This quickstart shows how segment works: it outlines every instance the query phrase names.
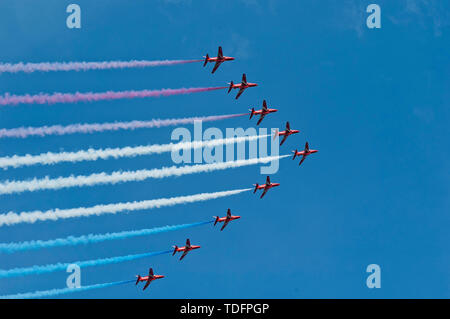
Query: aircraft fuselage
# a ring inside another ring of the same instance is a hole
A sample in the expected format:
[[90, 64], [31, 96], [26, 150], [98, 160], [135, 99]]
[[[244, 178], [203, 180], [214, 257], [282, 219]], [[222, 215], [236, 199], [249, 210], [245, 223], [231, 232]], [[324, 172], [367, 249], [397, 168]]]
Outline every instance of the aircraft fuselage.
[[190, 251], [192, 250], [201, 248], [201, 246], [197, 245], [192, 245], [189, 247], [180, 247], [176, 249], [177, 252], [182, 251]]
[[249, 83], [245, 84], [239, 83], [241, 84], [233, 84], [232, 88], [235, 89], [245, 89], [251, 87], [255, 87], [259, 85], [256, 83]]
[[273, 187], [279, 186], [281, 184], [279, 183], [272, 183], [267, 185], [265, 184], [257, 186], [257, 189], [265, 189], [265, 188], [269, 189]]
[[298, 130], [285, 130], [287, 131], [282, 131], [278, 133], [279, 136], [286, 135], [288, 136], [294, 134], [301, 132]]
[[235, 58], [233, 57], [227, 57], [225, 56], [221, 58], [219, 57], [212, 57], [208, 58], [208, 62], [222, 62], [235, 60]]

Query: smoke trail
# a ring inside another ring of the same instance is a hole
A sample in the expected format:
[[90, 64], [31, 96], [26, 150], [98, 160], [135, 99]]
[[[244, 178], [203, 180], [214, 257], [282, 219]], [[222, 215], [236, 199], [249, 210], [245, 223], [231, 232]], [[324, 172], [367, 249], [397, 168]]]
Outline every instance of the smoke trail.
[[200, 117], [195, 117], [176, 119], [157, 119], [146, 121], [115, 122], [111, 123], [74, 124], [65, 126], [58, 125], [38, 127], [23, 127], [8, 129], [0, 129], [0, 138], [26, 138], [30, 136], [40, 136], [42, 137], [50, 135], [63, 135], [79, 133], [85, 134], [108, 131], [129, 130], [133, 130], [143, 128], [156, 128], [181, 125], [186, 124], [191, 124], [195, 121], [204, 121], [202, 122], [216, 121], [249, 115], [245, 113], [243, 114], [219, 115]]
[[14, 167], [29, 166], [38, 164], [45, 165], [50, 165], [63, 162], [96, 161], [94, 160], [112, 158], [116, 159], [124, 157], [134, 157], [143, 155], [158, 154], [186, 149], [196, 149], [206, 147], [212, 147], [230, 144], [254, 141], [262, 138], [266, 138], [271, 135], [253, 135], [255, 136], [231, 137], [233, 138], [216, 139], [205, 141], [199, 141], [174, 143], [159, 145], [154, 145], [131, 147], [99, 149], [91, 149], [74, 152], [63, 152], [57, 153], [49, 152], [34, 156], [29, 154], [22, 156], [0, 157], [0, 168], [6, 169], [10, 167]]
[[97, 243], [105, 241], [125, 239], [140, 236], [144, 236], [190, 228], [213, 223], [214, 220], [185, 224], [165, 226], [148, 229], [101, 234], [90, 234], [77, 237], [72, 236], [50, 240], [42, 241], [44, 240], [37, 240], [14, 243], [0, 243], [0, 252], [9, 253], [32, 250], [65, 246], [72, 246]]
[[246, 189], [241, 189], [209, 193], [202, 193], [194, 195], [183, 196], [150, 200], [129, 202], [102, 205], [98, 205], [90, 207], [81, 207], [69, 209], [55, 209], [44, 211], [35, 210], [37, 211], [16, 213], [12, 212], [5, 214], [0, 214], [0, 226], [24, 223], [34, 223], [37, 221], [46, 221], [50, 220], [55, 221], [62, 219], [81, 217], [86, 217], [94, 215], [113, 214], [124, 212], [129, 212], [141, 210], [146, 210], [183, 204], [206, 201], [235, 195], [252, 190], [252, 188]]
[[161, 66], [166, 66], [199, 62], [204, 60], [161, 60], [157, 61], [139, 60], [132, 60], [130, 61], [113, 61], [91, 62], [53, 62], [31, 63], [22, 63], [22, 62], [14, 64], [10, 63], [0, 63], [0, 73], [16, 73], [21, 72], [30, 73], [38, 71], [42, 72], [61, 71], [77, 71], [98, 70], [113, 69], [136, 68], [141, 68]]
[[51, 179], [47, 176], [41, 179], [35, 178], [31, 180], [19, 181], [7, 181], [0, 183], [0, 194], [6, 194], [19, 193], [27, 191], [32, 192], [42, 190], [56, 190], [66, 188], [123, 183], [121, 182], [141, 181], [152, 178], [159, 179], [174, 176], [179, 176], [226, 169], [267, 163], [291, 156], [289, 155], [284, 155], [282, 156], [270, 156], [259, 158], [204, 164], [190, 165], [178, 167], [177, 166], [165, 167], [158, 169], [145, 169], [133, 171], [116, 171], [109, 174], [104, 172], [87, 175], [83, 175], [64, 177], [59, 177]]
[[138, 254], [121, 256], [99, 259], [73, 262], [69, 263], [61, 263], [42, 265], [37, 265], [29, 267], [20, 268], [16, 268], [5, 270], [0, 269], [0, 278], [8, 278], [36, 274], [36, 275], [41, 274], [49, 273], [62, 270], [66, 270], [69, 265], [74, 264], [78, 265], [80, 268], [87, 267], [112, 264], [144, 258], [154, 256], [165, 254], [172, 253], [172, 250], [164, 250], [166, 251], [161, 251]]
[[228, 88], [226, 87], [200, 87], [198, 88], [163, 89], [159, 90], [143, 90], [137, 91], [133, 90], [125, 91], [111, 91], [96, 93], [92, 92], [82, 93], [78, 92], [74, 93], [56, 93], [50, 94], [42, 93], [35, 95], [12, 95], [8, 93], [0, 97], [0, 106], [26, 104], [45, 104], [66, 103], [89, 102], [105, 100], [131, 99], [136, 98], [155, 97], [187, 94], [210, 91]]
[[133, 282], [136, 280], [132, 280], [122, 281], [106, 283], [90, 285], [88, 286], [82, 286], [79, 288], [69, 288], [55, 289], [44, 291], [38, 291], [25, 293], [21, 293], [9, 295], [0, 296], [0, 299], [23, 299], [42, 298], [66, 294], [74, 292], [78, 292], [114, 286], [121, 285]]

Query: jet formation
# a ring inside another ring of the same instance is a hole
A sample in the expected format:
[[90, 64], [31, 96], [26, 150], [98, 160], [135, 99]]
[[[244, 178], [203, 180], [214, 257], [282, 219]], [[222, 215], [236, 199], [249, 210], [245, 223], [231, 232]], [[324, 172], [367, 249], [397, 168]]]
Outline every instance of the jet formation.
[[[207, 53], [204, 57], [203, 68], [209, 63], [215, 63], [211, 73], [214, 74], [221, 64], [227, 61], [232, 61], [236, 58], [223, 55], [223, 50], [219, 45], [217, 57], [210, 57]], [[256, 125], [259, 125], [266, 116], [272, 113], [278, 112], [278, 109], [268, 107], [266, 100], [264, 98], [261, 110], [255, 110], [255, 106], [250, 109], [250, 120], [254, 117], [259, 117]], [[237, 88], [238, 92], [235, 98], [237, 100], [247, 88], [259, 86], [258, 84], [247, 82], [247, 78], [244, 72], [240, 83], [236, 84], [232, 81], [228, 83], [228, 93]], [[201, 245], [192, 245], [190, 239], [186, 239], [186, 246], [179, 247], [176, 245], [172, 246], [173, 250], [172, 256], [179, 252], [182, 252], [179, 261], [183, 260], [190, 251], [201, 248]], [[231, 215], [231, 210], [229, 207], [224, 217], [214, 216], [214, 227], [219, 223], [224, 223], [219, 231], [223, 231], [230, 222], [241, 218], [241, 216]], [[260, 197], [261, 200], [271, 188], [280, 186], [280, 183], [271, 182], [270, 177], [267, 175], [265, 184], [253, 184], [254, 188], [253, 193], [262, 190]], [[289, 136], [295, 134], [300, 133], [301, 130], [291, 129], [289, 121], [287, 120], [284, 131], [275, 130], [274, 138], [283, 136], [279, 146], [283, 145]], [[152, 268], [150, 268], [148, 276], [141, 277], [139, 274], [137, 277], [136, 286], [140, 282], [145, 282], [143, 290], [147, 288], [151, 282], [157, 279], [164, 278], [164, 275], [155, 275]], [[293, 161], [297, 156], [301, 158], [299, 165], [300, 166], [308, 156], [319, 151], [318, 150], [310, 149], [307, 141], [302, 151], [294, 150]]]

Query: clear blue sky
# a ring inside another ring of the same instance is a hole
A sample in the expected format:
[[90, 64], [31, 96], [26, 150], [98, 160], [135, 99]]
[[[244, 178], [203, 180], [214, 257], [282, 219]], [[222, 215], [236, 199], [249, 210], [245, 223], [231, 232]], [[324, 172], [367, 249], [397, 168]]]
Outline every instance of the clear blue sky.
[[[0, 128], [31, 126], [240, 113], [265, 99], [281, 111], [263, 120], [266, 127], [281, 127], [286, 120], [303, 132], [288, 139], [281, 149], [282, 154], [303, 146], [306, 140], [320, 152], [309, 157], [300, 168], [293, 160], [284, 160], [278, 173], [271, 178], [282, 184], [261, 201], [248, 193], [229, 198], [150, 211], [0, 228], [0, 242], [53, 238], [136, 229], [205, 220], [216, 214], [223, 215], [228, 207], [243, 217], [222, 232], [209, 226], [151, 236], [91, 245], [19, 253], [0, 256], [0, 269], [164, 250], [188, 237], [203, 247], [180, 262], [169, 254], [120, 264], [83, 269], [82, 285], [130, 279], [152, 266], [158, 274], [167, 275], [143, 293], [134, 284], [62, 296], [66, 298], [341, 298], [450, 297], [449, 207], [449, 98], [450, 78], [449, 3], [445, 1], [376, 1], [382, 8], [382, 29], [367, 29], [365, 7], [374, 1], [135, 1], [38, 1], [10, 0], [0, 3], [0, 62], [14, 62], [185, 59], [215, 54], [218, 45], [237, 60], [223, 64], [213, 76], [199, 64], [144, 69], [0, 75], [0, 93], [29, 93], [171, 88], [222, 85], [229, 80], [238, 80], [243, 72], [260, 86], [246, 91], [238, 101], [224, 91], [150, 99], [57, 105], [5, 107], [0, 110]], [[147, 199], [245, 187], [263, 179], [256, 166], [211, 173], [114, 185], [0, 196], [1, 212], [86, 206], [104, 203]], [[169, 142], [172, 128], [57, 137], [0, 140], [0, 156], [51, 151], [114, 147]], [[0, 180], [49, 176], [54, 177], [124, 169], [155, 168], [171, 164], [170, 154], [125, 159], [0, 170]], [[0, 295], [65, 287], [66, 272], [0, 280]], [[67, 30], [65, 7], [74, 2], [82, 8], [82, 29]], [[380, 264], [383, 288], [370, 290], [365, 286], [367, 264]], [[255, 124], [244, 118], [207, 124], [203, 127], [248, 127]]]

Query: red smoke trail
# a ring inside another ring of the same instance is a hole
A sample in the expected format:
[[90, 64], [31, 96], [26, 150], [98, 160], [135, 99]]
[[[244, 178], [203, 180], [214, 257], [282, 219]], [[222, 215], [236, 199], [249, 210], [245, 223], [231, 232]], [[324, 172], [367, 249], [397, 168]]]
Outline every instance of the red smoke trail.
[[4, 96], [0, 96], [0, 106], [26, 104], [45, 104], [66, 103], [89, 102], [105, 100], [130, 99], [136, 98], [155, 97], [187, 94], [210, 91], [228, 88], [226, 87], [201, 87], [199, 88], [162, 89], [160, 90], [143, 90], [137, 91], [133, 90], [127, 91], [111, 91], [96, 93], [91, 92], [83, 93], [78, 92], [74, 93], [57, 93], [49, 94], [41, 93], [37, 95], [11, 95], [7, 92]]

